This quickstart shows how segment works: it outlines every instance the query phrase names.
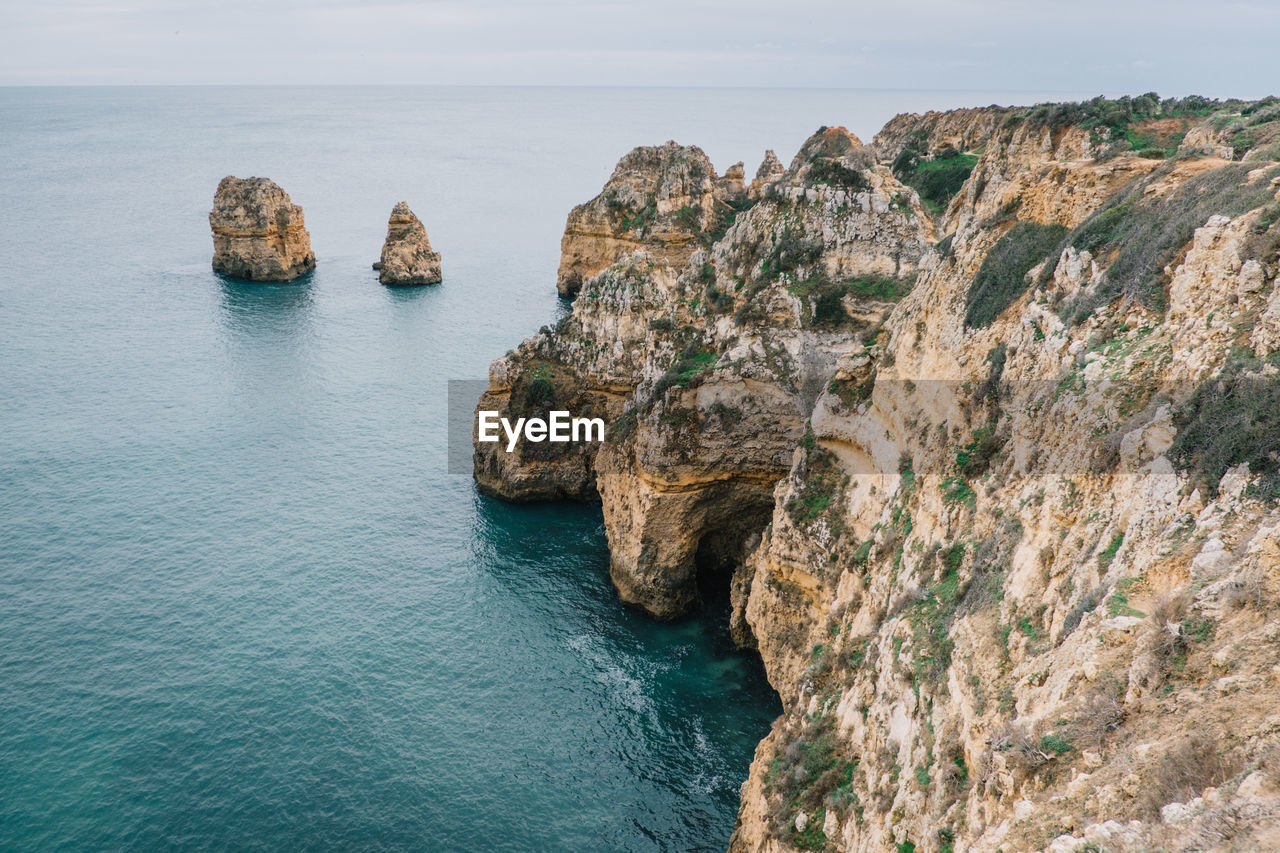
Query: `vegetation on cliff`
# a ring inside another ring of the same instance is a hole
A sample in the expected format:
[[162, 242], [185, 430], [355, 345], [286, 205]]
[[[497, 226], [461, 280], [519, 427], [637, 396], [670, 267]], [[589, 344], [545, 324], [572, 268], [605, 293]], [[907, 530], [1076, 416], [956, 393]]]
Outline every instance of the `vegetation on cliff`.
[[[786, 708], [760, 749], [745, 788], [733, 850], [1192, 850], [1264, 848], [1280, 835], [1280, 778], [1268, 768], [1277, 751], [1274, 675], [1280, 671], [1280, 502], [1280, 363], [1280, 168], [1275, 155], [1280, 103], [1142, 97], [895, 117], [868, 148], [842, 128], [821, 128], [785, 170], [772, 162], [746, 194], [674, 215], [690, 240], [675, 247], [652, 241], [587, 277], [569, 318], [494, 365], [489, 397], [526, 409], [565, 392], [591, 396], [615, 417], [617, 443], [582, 461], [604, 506], [614, 583], [623, 597], [666, 619], [695, 606], [699, 565], [727, 566], [734, 603], [733, 637], [759, 652]], [[492, 491], [521, 490], [542, 468], [478, 458], [477, 477]], [[621, 218], [599, 246], [575, 243], [584, 258], [636, 229]]]

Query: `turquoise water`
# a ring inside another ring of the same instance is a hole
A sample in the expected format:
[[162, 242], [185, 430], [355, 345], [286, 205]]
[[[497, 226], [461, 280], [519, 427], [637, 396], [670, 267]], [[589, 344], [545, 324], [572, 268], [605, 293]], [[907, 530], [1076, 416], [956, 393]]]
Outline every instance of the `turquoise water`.
[[[445, 381], [484, 377], [488, 362], [566, 309], [553, 290], [560, 232], [569, 206], [593, 196], [627, 148], [672, 138], [702, 144], [720, 168], [774, 146], [785, 160], [818, 124], [842, 121], [867, 136], [896, 109], [994, 100], [965, 94], [656, 90], [273, 89], [0, 89], [0, 725], [0, 849], [721, 850], [727, 841], [752, 750], [780, 709], [756, 660], [733, 651], [725, 631], [723, 598], [698, 618], [663, 626], [619, 606], [607, 577], [607, 555], [598, 507], [506, 505], [477, 495], [469, 478], [445, 474]], [[225, 174], [272, 176], [305, 208], [319, 267], [300, 283], [278, 286], [226, 282], [211, 273], [207, 214], [216, 182]], [[372, 273], [391, 206], [403, 197], [421, 217], [444, 260], [445, 284], [432, 289], [384, 290]]]

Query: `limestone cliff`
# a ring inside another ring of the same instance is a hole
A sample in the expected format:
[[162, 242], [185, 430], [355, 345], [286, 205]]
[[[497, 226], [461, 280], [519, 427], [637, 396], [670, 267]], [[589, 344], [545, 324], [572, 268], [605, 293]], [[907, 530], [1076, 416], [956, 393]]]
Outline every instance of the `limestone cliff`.
[[388, 230], [379, 262], [374, 264], [374, 269], [379, 271], [379, 281], [383, 284], [393, 286], [405, 286], [435, 284], [442, 280], [440, 254], [432, 249], [425, 227], [404, 200], [395, 205], [389, 218]]
[[726, 215], [744, 194], [742, 163], [734, 165], [720, 178], [702, 150], [670, 141], [661, 146], [638, 147], [621, 159], [599, 196], [571, 210], [565, 229], [557, 285], [561, 296], [576, 295], [584, 280], [597, 274], [622, 257], [642, 249], [681, 267], [695, 249], [720, 227]]
[[213, 269], [228, 276], [257, 281], [289, 281], [315, 268], [315, 260], [301, 207], [293, 203], [286, 192], [269, 179], [256, 177], [245, 179], [228, 176], [219, 183], [209, 217], [214, 243]]
[[514, 412], [555, 399], [589, 400], [615, 420], [605, 447], [541, 466], [479, 450], [476, 477], [486, 491], [529, 498], [570, 494], [603, 500], [613, 579], [622, 596], [665, 618], [696, 606], [696, 573], [723, 570], [734, 595], [734, 636], [758, 650], [786, 709], [755, 754], [731, 847], [738, 851], [1280, 850], [1280, 287], [1280, 103], [1145, 97], [895, 118], [876, 138], [875, 154], [842, 129], [819, 131], [784, 172], [768, 180], [718, 237], [706, 238], [682, 261], [637, 251], [585, 280], [571, 314], [493, 365], [489, 397]]
[[[636, 250], [586, 280], [570, 315], [491, 367], [490, 389], [480, 406], [519, 415], [567, 402], [609, 415], [617, 438], [596, 455], [592, 445], [523, 445], [512, 455], [495, 445], [477, 445], [476, 477], [483, 491], [518, 500], [599, 496], [604, 505], [613, 577], [624, 599], [669, 619], [696, 605], [695, 563], [738, 563], [769, 517], [774, 483], [784, 474], [805, 419], [852, 339], [873, 341], [882, 318], [912, 283], [917, 262], [936, 235], [918, 201], [848, 132], [835, 128], [816, 135], [760, 201], [719, 209], [711, 190], [699, 196], [707, 203], [698, 236], [675, 254]], [[636, 174], [637, 152], [625, 156], [609, 185], [625, 173], [636, 185], [655, 185], [684, 154], [711, 188], [713, 171], [699, 151], [671, 145], [650, 162], [650, 176]]]

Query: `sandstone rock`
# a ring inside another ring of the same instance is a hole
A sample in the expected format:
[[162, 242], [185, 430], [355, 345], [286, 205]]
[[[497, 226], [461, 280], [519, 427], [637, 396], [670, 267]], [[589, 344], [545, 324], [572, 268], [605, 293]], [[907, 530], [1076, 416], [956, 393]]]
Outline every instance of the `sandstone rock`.
[[1243, 296], [1259, 292], [1263, 289], [1265, 276], [1264, 269], [1261, 263], [1255, 259], [1249, 259], [1242, 265], [1239, 276], [1238, 291]]
[[699, 245], [700, 239], [719, 224], [728, 208], [726, 200], [741, 192], [741, 175], [718, 178], [710, 161], [700, 148], [670, 141], [661, 146], [639, 147], [622, 157], [599, 196], [573, 209], [569, 214], [561, 244], [562, 253], [556, 288], [563, 297], [575, 295], [584, 281], [629, 254], [642, 250], [680, 267]]
[[244, 179], [228, 176], [219, 183], [209, 217], [214, 243], [213, 269], [228, 276], [255, 281], [288, 281], [314, 269], [315, 260], [301, 207], [293, 203], [287, 193], [271, 180], [257, 177]]
[[[787, 469], [806, 417], [852, 337], [872, 330], [895, 297], [843, 299], [824, 307], [790, 292], [791, 282], [816, 275], [838, 281], [860, 275], [881, 275], [907, 289], [916, 264], [935, 236], [925, 211], [889, 205], [904, 189], [847, 131], [831, 128], [813, 136], [785, 182], [803, 201], [769, 197], [733, 210], [716, 190], [709, 163], [697, 148], [638, 149], [625, 157], [601, 196], [573, 213], [564, 246], [571, 247], [560, 270], [581, 269], [588, 249], [608, 261], [608, 243], [584, 237], [586, 225], [609, 215], [610, 204], [655, 203], [658, 246], [651, 252], [631, 253], [587, 279], [571, 313], [553, 334], [529, 339], [514, 356], [494, 362], [485, 405], [521, 413], [534, 374], [552, 377], [557, 399], [592, 400], [615, 421], [630, 407], [630, 424], [623, 440], [551, 455], [549, 450], [519, 447], [515, 454], [477, 443], [475, 473], [481, 489], [516, 501], [555, 496], [600, 497], [610, 544], [611, 577], [622, 598], [661, 618], [674, 618], [699, 605], [696, 578], [700, 571], [724, 570], [746, 587], [754, 570], [734, 572], [769, 519], [775, 484]], [[866, 207], [850, 206], [847, 186], [812, 182], [819, 161], [843, 163], [837, 177], [858, 182]], [[719, 219], [719, 211], [735, 212], [734, 227], [712, 244], [704, 225]], [[746, 595], [738, 595], [733, 637], [748, 647], [753, 640], [743, 617]], [[785, 253], [796, 269], [781, 280], [771, 271], [770, 256]], [[698, 249], [675, 242], [680, 224], [703, 228], [683, 230], [681, 239], [697, 240]], [[704, 335], [689, 330], [709, 324], [709, 309], [718, 318]], [[734, 366], [721, 372], [710, 369], [718, 360]], [[784, 217], [792, 223], [785, 232], [775, 224]]]
[[379, 271], [379, 281], [385, 285], [401, 286], [434, 284], [441, 282], [441, 255], [432, 249], [424, 226], [404, 200], [395, 205], [389, 219], [387, 236], [383, 247], [380, 261], [374, 264], [374, 269]]
[[749, 192], [752, 197], [759, 197], [766, 187], [778, 180], [786, 172], [786, 168], [781, 163], [772, 149], [767, 149], [764, 157], [756, 172], [755, 176], [749, 188]]
[[[590, 401], [611, 420], [605, 447], [543, 458], [530, 447], [502, 460], [477, 447], [476, 481], [487, 491], [514, 499], [572, 494], [601, 500], [618, 595], [665, 619], [697, 606], [698, 579], [730, 584], [732, 637], [759, 652], [784, 710], [755, 752], [730, 850], [755, 853], [793, 849], [797, 809], [818, 820], [832, 848], [866, 853], [902, 846], [975, 851], [1099, 848], [1119, 851], [1228, 849], [1222, 831], [1240, 832], [1233, 849], [1273, 849], [1280, 806], [1260, 755], [1280, 734], [1273, 697], [1280, 659], [1273, 605], [1280, 572], [1277, 502], [1244, 489], [1238, 459], [1197, 489], [1178, 448], [1188, 392], [1218, 379], [1256, 316], [1255, 345], [1280, 348], [1280, 304], [1270, 260], [1253, 267], [1259, 211], [1205, 220], [1146, 273], [1168, 284], [1168, 310], [1108, 291], [1117, 252], [1068, 246], [1032, 266], [1060, 262], [1049, 282], [1036, 281], [988, 327], [966, 327], [963, 313], [978, 271], [1016, 221], [1074, 229], [1129, 187], [1158, 201], [1204, 175], [1221, 183], [1240, 179], [1239, 167], [1209, 158], [1150, 159], [1116, 152], [1107, 135], [1070, 121], [1082, 111], [1014, 108], [899, 117], [878, 134], [875, 159], [852, 133], [827, 127], [808, 140], [789, 168], [762, 168], [768, 191], [752, 186], [724, 234], [688, 229], [683, 250], [641, 235], [584, 282], [569, 316], [493, 365], [488, 396], [519, 415], [547, 396], [527, 392], [541, 379], [556, 400]], [[973, 173], [936, 221], [883, 163], [913, 144], [984, 151]], [[1220, 758], [1190, 775], [1221, 787], [1173, 828], [1152, 799], [1186, 735], [1209, 733]], [[1245, 607], [1226, 604], [1247, 571], [1254, 578]], [[828, 771], [810, 776], [801, 762], [818, 744]], [[915, 283], [892, 297], [872, 293], [880, 280]], [[1090, 311], [1070, 322], [1059, 316], [1078, 297]], [[806, 786], [802, 806], [791, 800], [785, 773]], [[1169, 223], [1142, 221], [1143, 233], [1164, 234]], [[1238, 786], [1255, 767], [1269, 781]]]

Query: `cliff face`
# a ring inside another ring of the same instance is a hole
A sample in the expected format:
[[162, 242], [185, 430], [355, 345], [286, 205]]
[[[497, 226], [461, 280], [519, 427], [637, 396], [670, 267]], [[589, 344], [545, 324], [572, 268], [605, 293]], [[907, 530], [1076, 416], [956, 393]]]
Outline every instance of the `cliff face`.
[[305, 225], [302, 208], [292, 202], [287, 193], [270, 179], [253, 177], [244, 180], [229, 175], [219, 183], [209, 217], [214, 241], [213, 270], [237, 278], [260, 281], [289, 281], [315, 268], [315, 259]]
[[726, 210], [744, 194], [742, 163], [730, 168], [721, 178], [700, 148], [669, 142], [661, 146], [638, 147], [621, 159], [600, 195], [570, 212], [565, 229], [557, 286], [562, 297], [576, 295], [584, 280], [596, 275], [619, 259], [643, 249], [680, 267], [722, 221]]
[[[851, 134], [836, 128], [817, 135], [757, 201], [723, 206], [710, 190], [701, 196], [717, 223], [699, 220], [701, 229], [673, 254], [638, 249], [586, 280], [570, 315], [493, 365], [483, 407], [518, 416], [564, 401], [609, 416], [614, 437], [597, 453], [592, 445], [526, 445], [510, 455], [494, 444], [477, 444], [476, 478], [484, 491], [514, 499], [599, 496], [604, 506], [614, 580], [624, 598], [663, 618], [678, 616], [696, 604], [696, 564], [735, 565], [769, 518], [774, 483], [785, 473], [805, 418], [852, 340], [873, 339], [892, 303], [910, 287], [917, 261], [934, 237], [932, 225], [915, 199]], [[712, 171], [698, 150], [668, 146], [653, 167], [660, 174], [686, 155], [710, 188]], [[610, 187], [641, 158], [653, 156], [653, 149], [638, 149], [623, 159]]]
[[696, 573], [722, 570], [735, 595], [734, 636], [758, 650], [786, 709], [757, 751], [744, 792], [732, 850], [1247, 850], [1280, 848], [1280, 506], [1280, 287], [1280, 108], [1270, 103], [1142, 99], [897, 117], [876, 138], [876, 155], [841, 130], [822, 130], [724, 231], [680, 263], [638, 252], [586, 280], [571, 315], [493, 365], [490, 396], [519, 409], [513, 389], [537, 372], [557, 395], [587, 395], [616, 420], [606, 445], [556, 469], [478, 455], [477, 480], [492, 493], [518, 492], [525, 474], [603, 500], [615, 583], [623, 598], [670, 617], [696, 604]]

